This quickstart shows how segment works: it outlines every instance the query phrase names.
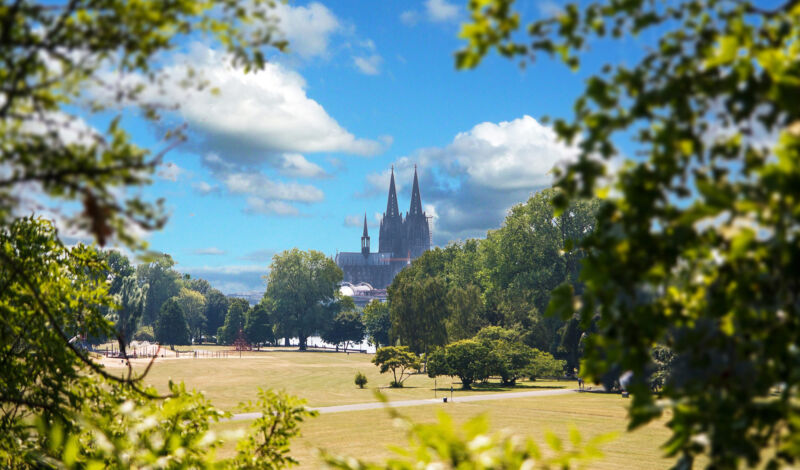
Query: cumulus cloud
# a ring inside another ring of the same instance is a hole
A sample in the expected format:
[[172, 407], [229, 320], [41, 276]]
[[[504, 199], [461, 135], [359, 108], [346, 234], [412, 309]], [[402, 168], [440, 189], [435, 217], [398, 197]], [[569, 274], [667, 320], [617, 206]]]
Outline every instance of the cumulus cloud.
[[380, 66], [383, 60], [381, 56], [377, 54], [372, 54], [368, 56], [358, 56], [354, 57], [354, 63], [359, 70], [363, 73], [367, 75], [378, 75], [380, 72]]
[[425, 5], [425, 9], [428, 17], [431, 21], [438, 22], [445, 22], [457, 19], [459, 11], [457, 6], [448, 2], [445, 0], [426, 0]]
[[[426, 148], [394, 161], [395, 175], [401, 206], [408, 203], [411, 194], [405, 194], [413, 179], [414, 163], [418, 164], [422, 198], [429, 216], [433, 216], [435, 242], [440, 245], [452, 240], [485, 235], [488, 229], [498, 227], [511, 206], [524, 201], [534, 192], [552, 184], [552, 167], [574, 160], [578, 151], [557, 141], [555, 132], [528, 115], [512, 121], [496, 123], [485, 122], [455, 136], [452, 142], [444, 147]], [[367, 193], [385, 193], [388, 186], [389, 171], [367, 175]]]
[[286, 154], [284, 153], [279, 171], [286, 176], [306, 178], [319, 178], [328, 176], [328, 173], [318, 165], [307, 160], [303, 155], [295, 153]]
[[277, 1], [274, 8], [274, 13], [279, 20], [278, 29], [283, 33], [283, 37], [289, 41], [289, 48], [291, 53], [295, 53], [305, 59], [327, 56], [329, 44], [332, 35], [342, 30], [341, 23], [329, 9], [320, 3], [314, 1], [306, 6], [294, 6]]
[[231, 193], [252, 195], [267, 200], [284, 200], [308, 203], [321, 201], [324, 197], [322, 191], [313, 186], [294, 183], [287, 183], [274, 181], [259, 173], [240, 172], [242, 173], [231, 173], [224, 176], [224, 184]]
[[181, 267], [179, 271], [189, 274], [194, 278], [202, 278], [207, 280], [214, 287], [227, 294], [264, 290], [265, 286], [265, 281], [262, 276], [267, 275], [269, 270], [266, 266], [258, 265], [230, 265], [226, 266], [219, 266]]
[[204, 255], [217, 256], [226, 254], [226, 251], [215, 247], [210, 247], [206, 248], [195, 249], [192, 254], [200, 255]]
[[[192, 61], [194, 67], [219, 93], [194, 93], [181, 100], [180, 114], [201, 139], [205, 149], [216, 153], [226, 160], [238, 163], [268, 163], [279, 164], [285, 159], [284, 154], [335, 152], [358, 155], [373, 155], [383, 150], [383, 144], [373, 140], [358, 138], [339, 125], [319, 103], [307, 96], [305, 80], [297, 73], [275, 63], [268, 63], [263, 70], [246, 74], [230, 65], [229, 57], [211, 49], [196, 46]], [[182, 88], [178, 87], [170, 92], [172, 97], [186, 95]], [[183, 75], [177, 70], [175, 76]]]

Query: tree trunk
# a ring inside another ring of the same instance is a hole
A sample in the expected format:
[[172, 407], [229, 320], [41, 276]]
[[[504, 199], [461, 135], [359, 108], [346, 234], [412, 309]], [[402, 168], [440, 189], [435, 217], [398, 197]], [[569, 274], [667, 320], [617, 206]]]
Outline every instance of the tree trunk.
[[298, 339], [299, 339], [299, 349], [300, 351], [304, 351], [308, 348], [306, 347], [307, 343], [307, 337], [302, 335], [300, 335]]
[[284, 339], [284, 346], [287, 347], [290, 345], [290, 338], [287, 336], [285, 336]]

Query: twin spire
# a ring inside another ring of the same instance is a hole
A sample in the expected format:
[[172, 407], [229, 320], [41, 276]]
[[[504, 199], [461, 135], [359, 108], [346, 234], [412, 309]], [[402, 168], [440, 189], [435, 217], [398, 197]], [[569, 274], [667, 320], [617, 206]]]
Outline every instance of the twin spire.
[[[400, 216], [400, 212], [398, 206], [394, 174], [392, 164], [389, 192], [387, 203], [386, 217], [395, 217]], [[417, 169], [416, 164], [414, 167], [414, 175], [410, 209], [407, 215], [422, 215], [421, 199], [418, 180]], [[366, 221], [365, 223], [365, 231], [366, 229]]]

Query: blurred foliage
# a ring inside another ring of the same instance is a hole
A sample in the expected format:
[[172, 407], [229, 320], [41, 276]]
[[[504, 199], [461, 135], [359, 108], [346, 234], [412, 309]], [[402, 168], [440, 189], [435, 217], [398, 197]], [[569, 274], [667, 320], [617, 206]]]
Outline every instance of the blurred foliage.
[[[101, 245], [115, 237], [130, 246], [143, 247], [136, 230], [160, 228], [165, 221], [162, 201], [145, 201], [140, 195], [126, 191], [128, 187], [146, 184], [164, 153], [185, 139], [182, 127], [164, 130], [162, 149], [154, 153], [131, 142], [130, 135], [122, 128], [122, 112], [125, 107], [138, 108], [141, 117], [165, 127], [160, 113], [179, 104], [163, 101], [166, 84], [175, 83], [184, 88], [207, 89], [206, 80], [190, 68], [183, 76], [171, 76], [161, 60], [191, 40], [208, 40], [226, 49], [234, 66], [247, 70], [260, 69], [265, 64], [264, 46], [285, 47], [275, 37], [277, 20], [270, 13], [273, 0], [250, 0], [246, 3], [235, 0], [177, 0], [160, 4], [156, 9], [150, 2], [113, 0], [77, 0], [66, 2], [38, 2], [19, 0], [0, 3], [0, 161], [4, 162], [0, 182], [0, 225], [7, 225], [18, 214], [37, 209], [58, 210], [57, 200], [80, 202], [83, 212], [67, 215], [73, 225], [92, 234]], [[92, 128], [85, 119], [97, 115], [110, 123], [103, 133]]]
[[[580, 277], [586, 289], [579, 295], [568, 285], [557, 290], [550, 308], [568, 319], [577, 311], [585, 331], [594, 321], [598, 333], [587, 337], [582, 374], [596, 381], [615, 368], [633, 372], [630, 424], [633, 429], [660, 416], [670, 407], [672, 435], [665, 447], [667, 455], [681, 455], [676, 467], [688, 469], [699, 454], [707, 455], [709, 468], [732, 468], [766, 461], [768, 468], [798, 464], [800, 357], [800, 230], [800, 1], [790, 0], [765, 8], [747, 1], [683, 0], [660, 2], [637, 0], [567, 4], [559, 13], [527, 25], [528, 42], [517, 41], [520, 20], [511, 0], [470, 0], [472, 20], [461, 28], [467, 46], [455, 56], [458, 67], [474, 67], [489, 50], [533, 60], [540, 54], [555, 57], [574, 70], [591, 46], [607, 47], [610, 42], [635, 36], [645, 39], [627, 46], [642, 48], [620, 64], [608, 63], [589, 77], [574, 106], [574, 119], [554, 119], [553, 126], [560, 138], [579, 147], [578, 159], [557, 173], [555, 207], [560, 211], [579, 198], [603, 197], [594, 231], [579, 244], [586, 254]], [[658, 344], [667, 346], [676, 355], [673, 371], [662, 390], [665, 400], [656, 402], [645, 377], [655, 363], [650, 351]], [[637, 158], [619, 162], [623, 140]]]

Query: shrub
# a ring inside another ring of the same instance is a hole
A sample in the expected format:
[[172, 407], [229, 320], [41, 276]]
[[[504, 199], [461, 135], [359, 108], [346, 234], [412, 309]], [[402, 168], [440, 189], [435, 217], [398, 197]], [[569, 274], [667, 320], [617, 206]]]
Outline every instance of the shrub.
[[366, 385], [368, 381], [365, 375], [363, 374], [359, 371], [360, 372], [357, 372], [355, 376], [354, 383], [360, 387], [358, 388], [364, 388], [364, 385]]
[[414, 371], [418, 371], [421, 367], [419, 358], [405, 346], [395, 347], [391, 346], [378, 349], [372, 361], [375, 364], [380, 368], [380, 373], [385, 373], [390, 370], [393, 375], [393, 380], [390, 384], [391, 387], [396, 388], [402, 387], [402, 382], [411, 375]]

